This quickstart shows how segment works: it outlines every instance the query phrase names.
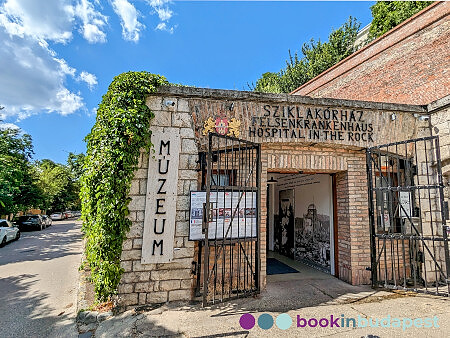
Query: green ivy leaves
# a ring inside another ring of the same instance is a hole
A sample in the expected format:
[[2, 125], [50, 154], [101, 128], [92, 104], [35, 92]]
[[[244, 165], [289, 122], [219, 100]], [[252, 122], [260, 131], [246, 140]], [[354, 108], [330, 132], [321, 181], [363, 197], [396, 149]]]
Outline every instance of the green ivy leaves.
[[81, 179], [81, 190], [80, 195], [82, 203], [83, 225], [83, 230], [86, 240], [86, 258], [91, 270], [91, 278], [94, 285], [97, 300], [104, 301], [117, 292], [117, 288], [123, 270], [120, 265], [120, 260], [122, 249], [122, 244], [131, 225], [131, 221], [126, 217], [129, 213], [128, 206], [130, 199], [128, 195], [134, 172], [137, 168], [140, 149], [150, 150], [151, 144], [150, 140], [151, 134], [149, 129], [150, 121], [154, 116], [145, 103], [146, 97], [160, 86], [169, 84], [164, 77], [146, 72], [128, 72], [116, 76], [110, 85], [99, 106], [95, 125], [85, 139], [87, 143], [87, 153], [85, 163], [85, 170]]

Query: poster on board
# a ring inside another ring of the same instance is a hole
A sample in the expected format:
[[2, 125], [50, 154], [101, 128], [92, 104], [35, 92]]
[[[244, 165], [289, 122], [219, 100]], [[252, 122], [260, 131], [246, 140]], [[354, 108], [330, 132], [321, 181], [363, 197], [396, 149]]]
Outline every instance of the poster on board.
[[[212, 204], [212, 219], [209, 223], [208, 234], [209, 239], [217, 239], [248, 238], [257, 236], [257, 196], [256, 192], [237, 192], [224, 191], [220, 192], [210, 192], [210, 201]], [[202, 234], [203, 204], [206, 203], [206, 191], [200, 191], [198, 192], [191, 192], [190, 201], [190, 215], [189, 240], [204, 240], [204, 234]]]

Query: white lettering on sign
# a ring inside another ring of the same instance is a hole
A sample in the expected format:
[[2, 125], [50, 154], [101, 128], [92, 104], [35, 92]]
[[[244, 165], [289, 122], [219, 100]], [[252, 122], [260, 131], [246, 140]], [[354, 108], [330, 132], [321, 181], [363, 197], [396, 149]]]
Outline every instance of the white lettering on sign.
[[172, 261], [173, 257], [175, 225], [177, 190], [178, 175], [179, 155], [181, 144], [179, 129], [175, 128], [170, 128], [152, 127], [152, 133], [151, 140], [154, 146], [154, 153], [150, 155], [149, 162], [144, 227], [141, 264], [161, 263], [166, 263]]

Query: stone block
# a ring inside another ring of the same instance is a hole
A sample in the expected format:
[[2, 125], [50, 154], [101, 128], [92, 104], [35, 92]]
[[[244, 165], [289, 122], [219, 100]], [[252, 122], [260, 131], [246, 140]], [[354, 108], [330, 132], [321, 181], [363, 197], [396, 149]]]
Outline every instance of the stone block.
[[188, 236], [189, 234], [189, 222], [185, 221], [179, 222], [181, 221], [177, 222], [176, 223], [176, 230], [175, 235], [178, 236]]
[[159, 291], [166, 291], [175, 290], [180, 288], [180, 280], [167, 280], [163, 281], [160, 281], [159, 284]]
[[169, 269], [190, 269], [192, 268], [192, 264], [193, 258], [182, 258], [178, 259], [174, 259], [172, 262], [164, 264], [164, 268]]
[[127, 272], [133, 271], [132, 270], [132, 261], [124, 261], [122, 260], [120, 264], [123, 269]]
[[190, 276], [190, 269], [178, 269], [174, 270], [161, 270], [151, 271], [151, 279], [155, 281], [157, 280], [161, 281], [165, 280], [182, 279], [188, 279]]
[[132, 250], [134, 249], [131, 250], [123, 251], [121, 256], [121, 260], [136, 260], [141, 259], [141, 250], [136, 249]]
[[131, 294], [127, 294], [121, 295], [120, 300], [120, 304], [124, 306], [133, 305], [137, 305], [138, 301], [138, 294], [136, 293], [129, 293]]
[[174, 258], [193, 258], [194, 256], [194, 250], [191, 248], [176, 248], [174, 251]]
[[121, 294], [125, 294], [132, 293], [133, 291], [133, 284], [119, 284], [118, 289], [118, 293]]
[[133, 239], [133, 248], [136, 249], [141, 249], [142, 247], [142, 239], [138, 238], [137, 239]]
[[147, 303], [164, 303], [168, 301], [168, 293], [164, 291], [161, 291], [157, 292], [152, 292], [147, 294]]
[[172, 114], [172, 126], [177, 127], [183, 128], [187, 128], [191, 127], [192, 122], [191, 117], [192, 116], [188, 113], [176, 112]]
[[134, 292], [143, 292], [147, 293], [149, 292], [153, 292], [154, 284], [154, 282], [139, 282], [141, 283], [136, 283], [134, 288]]
[[153, 111], [157, 111], [162, 109], [162, 98], [160, 97], [149, 96], [146, 100], [146, 104], [152, 112]]
[[142, 169], [137, 169], [134, 173], [134, 179], [147, 179], [148, 169], [144, 169], [140, 168]]
[[127, 234], [127, 238], [142, 238], [143, 230], [143, 222], [133, 222], [131, 227], [128, 233]]
[[150, 271], [156, 268], [156, 264], [141, 264], [141, 262], [140, 260], [136, 260], [134, 261], [133, 262], [133, 271]]
[[139, 293], [138, 302], [139, 305], [143, 305], [146, 304], [146, 298], [147, 294], [145, 293]]
[[139, 187], [140, 181], [141, 180], [133, 179], [131, 183], [130, 190], [129, 194], [132, 195], [138, 195], [139, 193]]
[[180, 288], [183, 289], [189, 289], [189, 291], [193, 283], [193, 280], [191, 279], [187, 279], [185, 280], [181, 280]]
[[172, 113], [168, 111], [154, 111], [154, 113], [155, 117], [152, 119], [151, 124], [153, 126], [159, 126], [166, 127], [170, 127], [172, 122]]
[[194, 139], [182, 139], [182, 145], [181, 152], [185, 154], [197, 154], [198, 152], [198, 150], [196, 142], [195, 143]]
[[190, 208], [190, 197], [188, 196], [178, 196], [176, 206], [177, 211], [182, 211], [189, 210]]
[[189, 112], [189, 104], [188, 100], [184, 99], [178, 99], [178, 111], [181, 112]]
[[145, 200], [145, 196], [130, 196], [131, 198], [131, 200], [128, 207], [130, 211], [140, 211], [145, 210], [145, 206], [146, 202]]
[[174, 291], [169, 291], [169, 301], [189, 301], [191, 298], [191, 291], [189, 290], [172, 290]]
[[180, 134], [182, 138], [194, 138], [195, 136], [194, 131], [193, 129], [189, 127], [190, 128], [181, 128], [180, 130]]

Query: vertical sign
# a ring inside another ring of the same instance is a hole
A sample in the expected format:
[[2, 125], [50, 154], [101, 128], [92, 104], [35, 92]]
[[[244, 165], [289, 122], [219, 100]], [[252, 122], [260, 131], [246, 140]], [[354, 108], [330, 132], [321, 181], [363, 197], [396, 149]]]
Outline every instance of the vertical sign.
[[172, 261], [173, 257], [175, 225], [178, 173], [179, 155], [181, 144], [179, 129], [175, 128], [170, 128], [152, 127], [152, 133], [151, 140], [154, 146], [154, 153], [150, 155], [149, 161], [145, 215], [141, 264], [160, 263], [166, 263]]

